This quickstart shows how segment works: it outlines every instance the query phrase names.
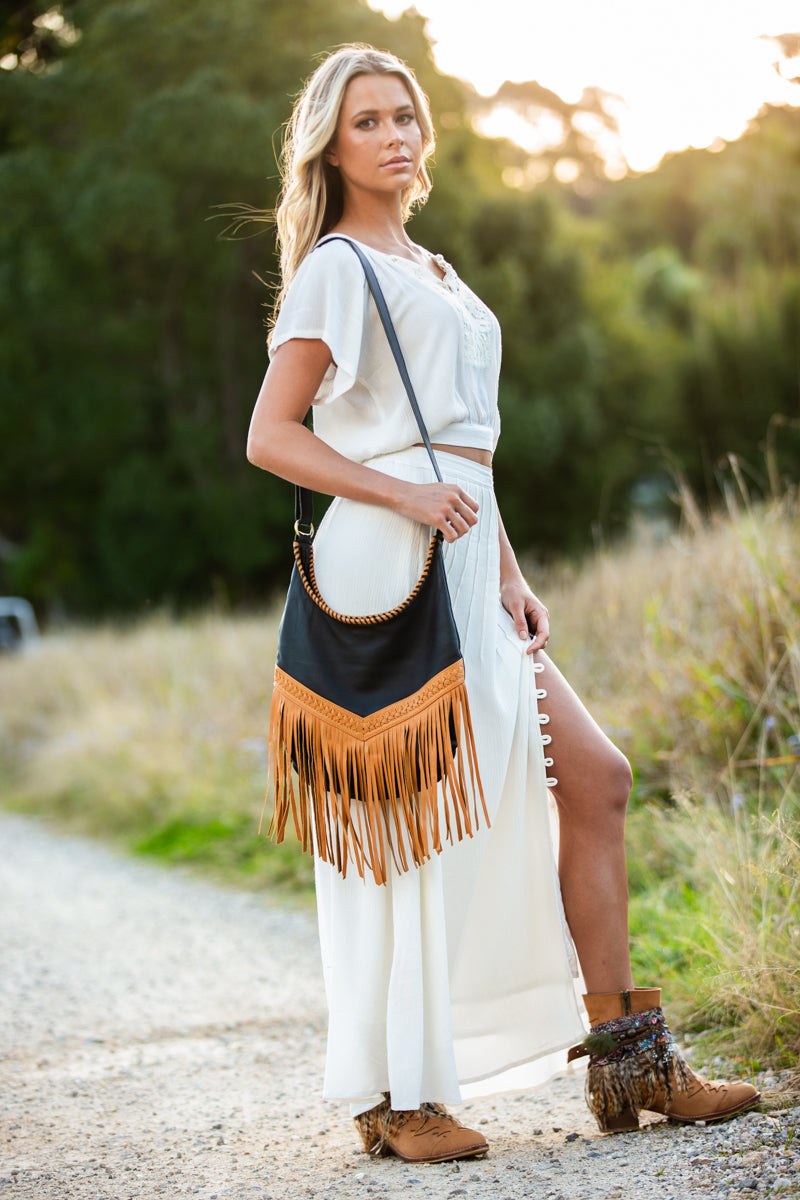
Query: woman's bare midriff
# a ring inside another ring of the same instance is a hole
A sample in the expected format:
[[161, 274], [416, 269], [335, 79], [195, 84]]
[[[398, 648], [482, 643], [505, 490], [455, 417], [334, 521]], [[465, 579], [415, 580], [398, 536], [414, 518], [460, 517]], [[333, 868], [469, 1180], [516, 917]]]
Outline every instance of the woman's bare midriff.
[[[492, 467], [492, 454], [490, 451], [473, 447], [455, 446], [437, 443], [432, 443], [433, 449], [467, 458], [487, 467]], [[416, 446], [422, 446], [422, 443], [417, 443]]]

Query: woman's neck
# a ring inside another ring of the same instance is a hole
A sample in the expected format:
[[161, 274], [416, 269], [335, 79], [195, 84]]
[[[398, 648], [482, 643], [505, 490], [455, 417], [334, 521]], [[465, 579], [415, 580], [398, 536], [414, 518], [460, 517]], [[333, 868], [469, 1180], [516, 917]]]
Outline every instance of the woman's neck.
[[417, 249], [405, 230], [399, 204], [393, 204], [391, 208], [351, 202], [345, 204], [343, 215], [337, 224], [330, 232], [341, 233], [387, 254], [397, 254], [407, 257], [417, 257]]

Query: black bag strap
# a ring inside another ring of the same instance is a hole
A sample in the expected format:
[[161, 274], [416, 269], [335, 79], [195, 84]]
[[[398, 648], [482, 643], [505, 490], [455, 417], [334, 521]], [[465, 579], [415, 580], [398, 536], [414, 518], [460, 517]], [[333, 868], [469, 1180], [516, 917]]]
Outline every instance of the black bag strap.
[[[319, 242], [318, 246], [334, 240], [341, 240], [350, 246], [360, 261], [403, 383], [424, 444], [430, 458], [437, 480], [442, 483], [442, 477], [409, 375], [406, 364], [388, 308], [385, 298], [371, 263], [361, 247], [353, 240], [342, 235], [332, 235]], [[295, 533], [310, 539], [313, 519], [313, 493], [310, 489], [295, 485]], [[309, 531], [305, 531], [301, 526], [307, 526]]]

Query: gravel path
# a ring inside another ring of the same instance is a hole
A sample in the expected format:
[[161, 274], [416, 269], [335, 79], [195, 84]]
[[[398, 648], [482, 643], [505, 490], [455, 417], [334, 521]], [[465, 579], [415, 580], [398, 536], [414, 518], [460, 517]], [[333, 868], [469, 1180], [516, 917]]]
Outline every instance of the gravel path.
[[314, 917], [120, 856], [88, 841], [55, 835], [34, 821], [0, 814], [0, 1073], [2, 1128], [0, 1197], [31, 1200], [148, 1200], [196, 1196], [206, 1200], [292, 1200], [302, 1197], [377, 1200], [394, 1197], [570, 1200], [612, 1197], [676, 1200], [773, 1194], [800, 1196], [800, 1109], [797, 1096], [770, 1112], [749, 1114], [727, 1125], [681, 1129], [657, 1118], [638, 1134], [600, 1136], [582, 1103], [582, 1074], [563, 1077], [533, 1095], [504, 1096], [465, 1105], [458, 1115], [483, 1129], [492, 1144], [489, 1158], [473, 1163], [412, 1167], [390, 1159], [372, 1160], [358, 1152], [349, 1116], [319, 1099], [326, 1018]]

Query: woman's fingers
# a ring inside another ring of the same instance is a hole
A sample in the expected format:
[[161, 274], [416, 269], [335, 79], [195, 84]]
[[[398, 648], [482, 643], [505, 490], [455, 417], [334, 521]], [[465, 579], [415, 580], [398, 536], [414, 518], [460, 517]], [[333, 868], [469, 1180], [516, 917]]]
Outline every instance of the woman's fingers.
[[477, 514], [479, 507], [478, 502], [467, 493], [463, 492], [460, 488], [458, 490], [460, 498], [464, 504], [466, 504], [477, 521]]
[[549, 639], [550, 633], [549, 613], [546, 607], [537, 600], [536, 605], [528, 609], [527, 618], [529, 629], [533, 635], [532, 640], [525, 653], [533, 653], [537, 650], [544, 649]]
[[412, 491], [399, 511], [415, 520], [441, 530], [445, 541], [452, 542], [467, 533], [477, 522], [478, 502], [454, 484], [437, 484], [412, 485]]
[[444, 508], [441, 521], [436, 525], [442, 532], [445, 539], [449, 542], [455, 541], [469, 531], [477, 522], [477, 503], [470, 497], [464, 493]]
[[449, 541], [453, 541], [468, 532], [477, 522], [476, 509], [465, 501], [453, 505], [450, 511], [444, 513], [444, 525], [440, 525], [444, 536]]
[[512, 618], [519, 637], [528, 642], [525, 653], [532, 653], [545, 647], [550, 637], [550, 623], [548, 609], [532, 592], [521, 576], [504, 584], [501, 589], [501, 601]]

